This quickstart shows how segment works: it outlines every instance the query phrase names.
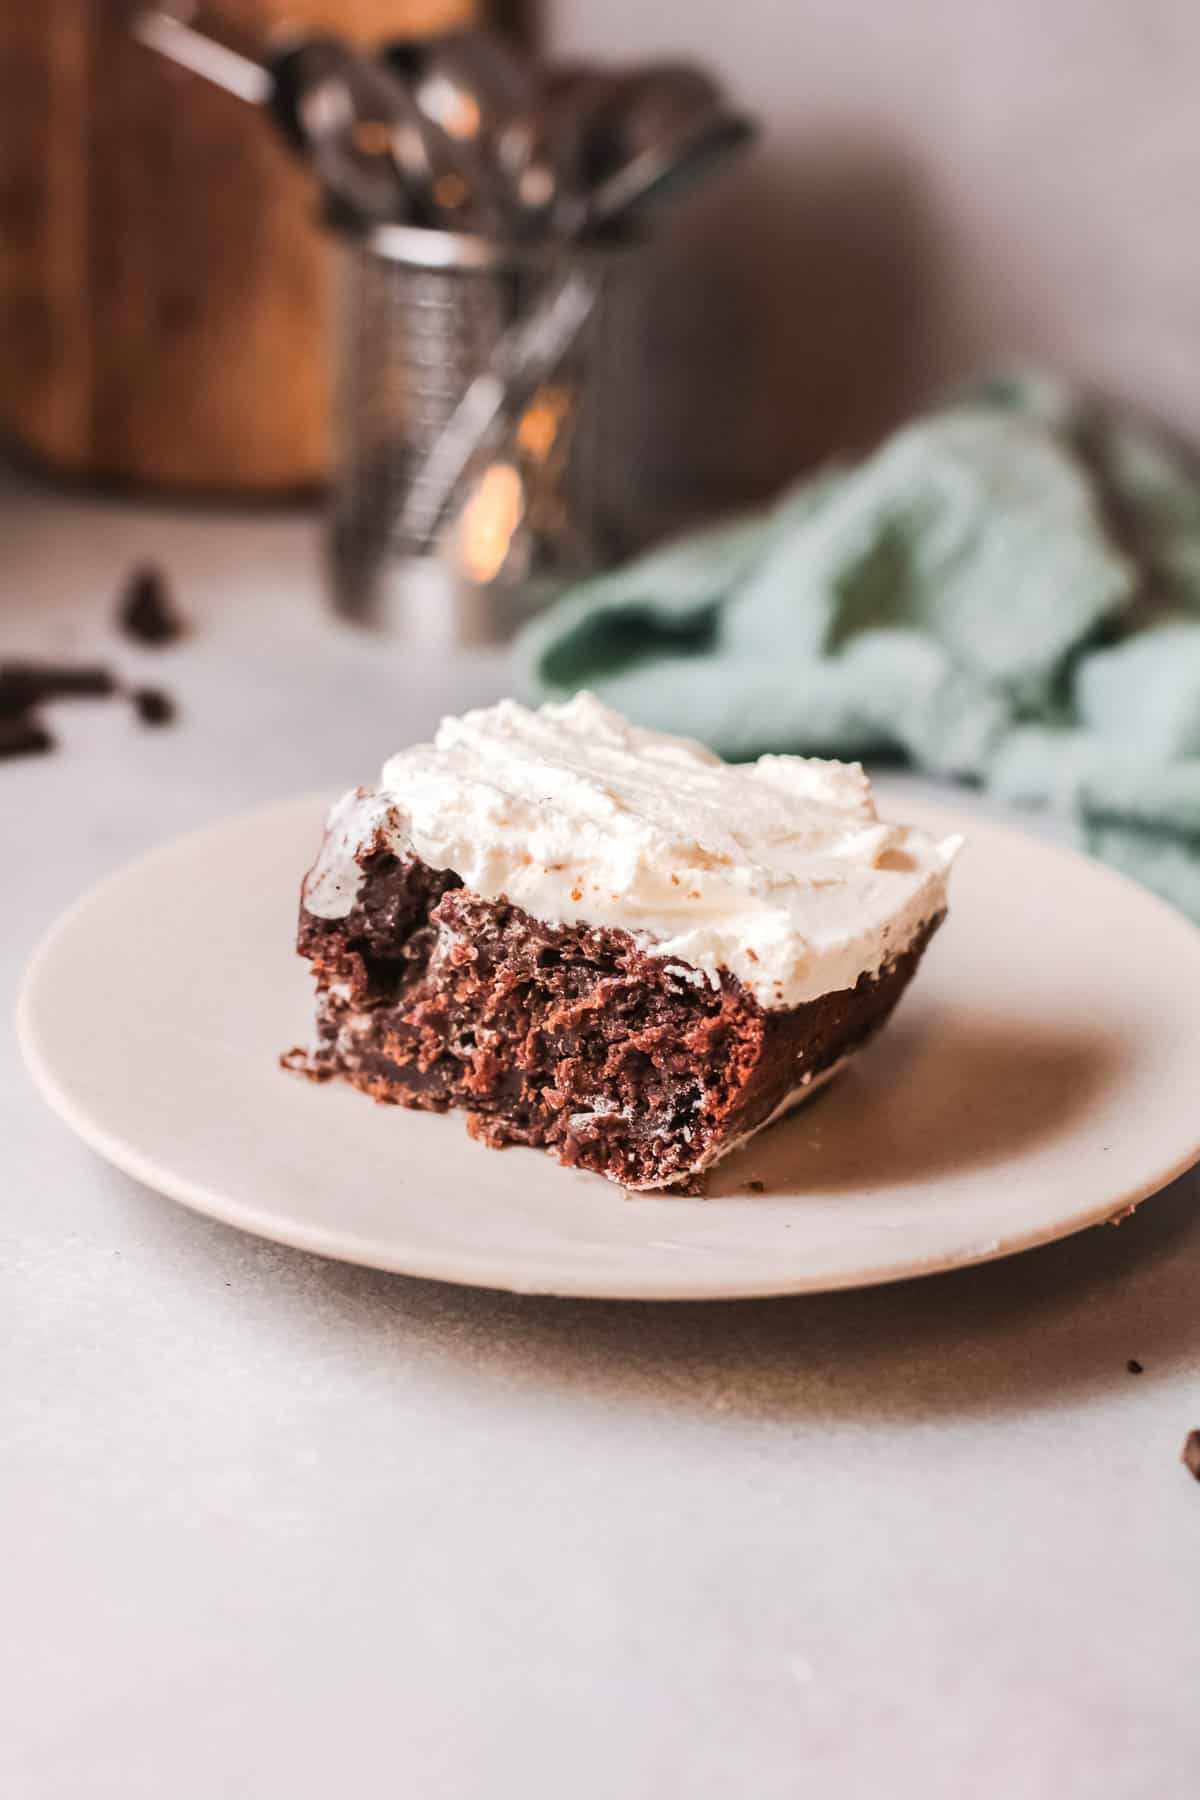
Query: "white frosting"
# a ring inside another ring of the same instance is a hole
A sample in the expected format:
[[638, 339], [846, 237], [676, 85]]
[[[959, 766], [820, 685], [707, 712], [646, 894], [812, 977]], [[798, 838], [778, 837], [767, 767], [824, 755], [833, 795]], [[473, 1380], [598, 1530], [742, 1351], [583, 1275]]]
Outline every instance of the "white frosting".
[[361, 875], [354, 857], [379, 834], [397, 854], [414, 853], [433, 868], [454, 870], [468, 888], [490, 900], [505, 896], [542, 921], [623, 928], [657, 953], [701, 971], [711, 980], [727, 968], [768, 1008], [788, 1007], [846, 987], [894, 960], [946, 901], [946, 878], [960, 840], [937, 842], [920, 830], [881, 823], [861, 766], [787, 756], [763, 756], [754, 764], [728, 765], [695, 742], [634, 727], [583, 692], [567, 703], [531, 711], [513, 701], [444, 721], [433, 743], [414, 746], [387, 761], [377, 788], [350, 793], [333, 809], [320, 855], [305, 884], [305, 905], [317, 917], [344, 918], [352, 908]]

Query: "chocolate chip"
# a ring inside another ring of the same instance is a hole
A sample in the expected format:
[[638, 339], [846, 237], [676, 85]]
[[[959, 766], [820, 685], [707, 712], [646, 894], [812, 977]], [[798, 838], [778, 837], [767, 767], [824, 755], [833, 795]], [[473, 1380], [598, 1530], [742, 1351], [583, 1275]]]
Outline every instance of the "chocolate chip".
[[1188, 1434], [1184, 1444], [1181, 1460], [1196, 1480], [1200, 1482], [1200, 1429], [1192, 1429]]
[[173, 603], [165, 576], [157, 566], [144, 565], [130, 576], [119, 603], [118, 623], [126, 634], [142, 644], [155, 646], [171, 642], [183, 633], [184, 623]]
[[117, 688], [117, 681], [110, 670], [100, 665], [45, 665], [35, 671], [41, 683], [41, 698], [71, 697], [104, 697], [113, 694]]
[[0, 758], [6, 758], [43, 753], [53, 748], [53, 739], [48, 731], [35, 719], [21, 715], [10, 718], [0, 718]]
[[116, 690], [117, 683], [111, 671], [99, 665], [44, 664], [28, 661], [13, 661], [0, 664], [0, 716], [6, 717], [29, 710], [46, 699], [109, 696]]
[[36, 695], [29, 685], [22, 670], [17, 665], [0, 665], [0, 720], [19, 715], [32, 705]]
[[1134, 1358], [1130, 1358], [1126, 1364], [1127, 1371], [1133, 1375], [1140, 1375], [1143, 1371], [1143, 1366], [1140, 1361]]
[[157, 688], [141, 688], [133, 691], [131, 698], [138, 716], [143, 723], [154, 726], [170, 723], [175, 717], [175, 705], [169, 695]]
[[748, 1191], [755, 1193], [761, 1193], [765, 1192], [765, 1182], [755, 1179], [749, 1181], [747, 1184]]

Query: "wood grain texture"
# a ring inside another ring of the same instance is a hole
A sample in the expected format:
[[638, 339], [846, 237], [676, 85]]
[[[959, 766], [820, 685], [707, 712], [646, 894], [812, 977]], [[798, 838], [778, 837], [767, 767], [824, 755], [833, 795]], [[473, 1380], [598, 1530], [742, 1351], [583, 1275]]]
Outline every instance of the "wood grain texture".
[[[331, 253], [314, 224], [314, 186], [255, 112], [131, 42], [126, 27], [138, 0], [44, 0], [40, 6], [0, 8], [0, 113], [6, 121], [0, 179], [0, 429], [54, 468], [122, 481], [225, 492], [270, 493], [309, 486], [323, 478], [329, 458]], [[214, 0], [204, 15], [255, 42], [281, 26], [331, 28], [358, 42], [461, 24], [473, 13], [473, 0]]]

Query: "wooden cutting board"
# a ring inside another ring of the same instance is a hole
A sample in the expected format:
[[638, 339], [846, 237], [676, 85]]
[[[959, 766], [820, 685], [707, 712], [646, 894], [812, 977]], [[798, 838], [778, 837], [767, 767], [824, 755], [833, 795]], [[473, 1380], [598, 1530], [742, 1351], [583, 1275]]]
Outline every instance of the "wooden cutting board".
[[[315, 226], [315, 187], [255, 111], [130, 41], [126, 24], [142, 0], [16, 0], [0, 7], [0, 117], [4, 122], [0, 177], [0, 433], [54, 469], [122, 482], [227, 493], [270, 494], [320, 482], [329, 464], [332, 251]], [[453, 27], [474, 14], [474, 0], [210, 0], [203, 18], [229, 24], [253, 43], [280, 26], [334, 29], [356, 42]]]

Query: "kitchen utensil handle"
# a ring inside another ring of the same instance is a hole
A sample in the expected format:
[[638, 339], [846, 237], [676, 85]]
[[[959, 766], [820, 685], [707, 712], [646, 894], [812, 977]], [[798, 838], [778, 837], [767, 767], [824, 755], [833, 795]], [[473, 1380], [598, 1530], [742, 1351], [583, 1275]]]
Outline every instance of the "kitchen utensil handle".
[[582, 330], [598, 299], [600, 279], [589, 271], [575, 269], [558, 280], [524, 321], [510, 328], [499, 340], [486, 370], [473, 379], [432, 448], [410, 490], [399, 519], [399, 534], [413, 542], [427, 543], [436, 532], [466, 470], [486, 445], [502, 441], [539, 385], [551, 376]]
[[243, 54], [196, 30], [171, 14], [150, 9], [135, 16], [130, 26], [130, 33], [138, 42], [252, 105], [269, 106], [275, 96], [275, 80], [269, 68], [263, 63]]

